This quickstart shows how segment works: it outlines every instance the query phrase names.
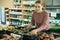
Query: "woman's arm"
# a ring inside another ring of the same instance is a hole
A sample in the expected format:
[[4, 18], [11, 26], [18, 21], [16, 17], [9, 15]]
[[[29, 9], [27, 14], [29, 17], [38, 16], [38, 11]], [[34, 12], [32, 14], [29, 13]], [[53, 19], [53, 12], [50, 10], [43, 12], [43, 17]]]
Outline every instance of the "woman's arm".
[[35, 25], [34, 14], [33, 12], [31, 22], [29, 26], [29, 28], [32, 28], [32, 25]]

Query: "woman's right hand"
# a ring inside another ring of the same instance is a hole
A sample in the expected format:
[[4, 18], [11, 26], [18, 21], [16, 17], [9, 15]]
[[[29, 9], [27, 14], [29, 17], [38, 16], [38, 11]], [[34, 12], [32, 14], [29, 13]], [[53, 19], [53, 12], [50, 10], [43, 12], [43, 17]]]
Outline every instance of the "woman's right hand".
[[32, 24], [30, 24], [30, 26], [29, 24], [27, 28], [30, 29], [32, 28]]

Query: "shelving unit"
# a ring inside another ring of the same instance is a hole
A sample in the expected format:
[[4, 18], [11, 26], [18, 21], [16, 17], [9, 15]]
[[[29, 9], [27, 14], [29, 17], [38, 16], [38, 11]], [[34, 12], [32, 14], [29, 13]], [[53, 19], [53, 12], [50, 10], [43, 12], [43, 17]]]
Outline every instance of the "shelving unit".
[[[10, 19], [16, 20], [19, 20], [16, 22], [21, 21], [23, 22], [20, 22], [20, 24], [25, 25], [25, 24], [29, 24], [31, 22], [32, 14], [35, 9], [34, 7], [35, 3], [36, 0], [14, 0], [14, 6], [16, 7], [11, 9]], [[21, 17], [18, 17], [19, 16]], [[11, 20], [11, 21], [12, 21], [13, 20]], [[18, 22], [18, 24], [19, 24], [19, 23]]]
[[6, 23], [10, 22], [10, 9], [8, 8], [1, 7], [0, 10], [0, 24], [3, 25], [7, 25], [5, 24], [9, 25]]
[[6, 21], [10, 22], [10, 9], [9, 8], [5, 8], [6, 17]]
[[32, 14], [34, 10], [34, 5], [35, 1], [33, 0], [23, 0], [23, 21], [24, 19], [23, 23], [26, 24], [30, 24], [32, 16]]
[[22, 21], [21, 23], [22, 17], [22, 0], [14, 0], [14, 8], [9, 9], [11, 10], [10, 17], [11, 26], [12, 25], [16, 25], [21, 24], [22, 26]]
[[49, 16], [54, 18], [56, 19], [50, 19], [50, 24], [51, 24], [56, 27], [53, 28], [57, 27], [55, 28], [60, 28], [59, 25], [60, 27], [60, 19], [57, 19], [57, 14], [59, 13], [60, 15], [60, 6], [59, 2], [60, 0], [47, 0], [46, 3], [47, 4], [46, 7], [47, 12], [51, 15]]

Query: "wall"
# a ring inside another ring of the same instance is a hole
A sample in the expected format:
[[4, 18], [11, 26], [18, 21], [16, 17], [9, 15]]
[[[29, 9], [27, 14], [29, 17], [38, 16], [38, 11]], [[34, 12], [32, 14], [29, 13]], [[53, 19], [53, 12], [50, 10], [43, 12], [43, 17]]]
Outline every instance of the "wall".
[[12, 0], [0, 0], [0, 7], [4, 7], [13, 8], [14, 6], [14, 1]]
[[60, 0], [46, 0], [46, 4], [49, 5], [60, 5]]

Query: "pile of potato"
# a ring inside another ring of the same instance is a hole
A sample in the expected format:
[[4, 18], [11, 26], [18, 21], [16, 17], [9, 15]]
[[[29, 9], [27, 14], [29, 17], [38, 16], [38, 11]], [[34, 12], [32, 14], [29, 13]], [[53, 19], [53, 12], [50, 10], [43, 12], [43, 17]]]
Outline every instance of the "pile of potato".
[[16, 29], [12, 26], [9, 26], [5, 27], [0, 27], [0, 30], [11, 30]]
[[55, 35], [51, 34], [44, 33], [38, 37], [40, 37], [40, 40], [55, 40], [54, 36]]
[[3, 36], [5, 37], [2, 39], [7, 40], [18, 40], [19, 38], [19, 34], [18, 36], [14, 34], [14, 38], [13, 35], [9, 35], [5, 34]]

